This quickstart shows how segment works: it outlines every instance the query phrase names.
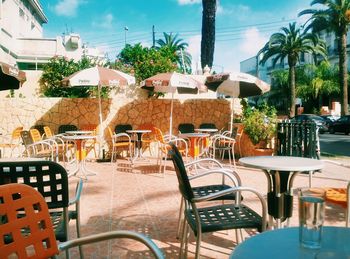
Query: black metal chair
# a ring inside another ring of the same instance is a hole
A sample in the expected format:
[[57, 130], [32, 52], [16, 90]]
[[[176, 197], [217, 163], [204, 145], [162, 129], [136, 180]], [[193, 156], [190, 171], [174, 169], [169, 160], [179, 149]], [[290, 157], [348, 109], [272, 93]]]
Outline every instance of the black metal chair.
[[[256, 229], [263, 232], [266, 228], [266, 222], [267, 208], [266, 203], [262, 195], [255, 190], [251, 188], [239, 186], [230, 188], [225, 190], [206, 195], [207, 196], [196, 197], [194, 193], [185, 168], [182, 158], [175, 145], [171, 144], [170, 155], [172, 158], [179, 184], [179, 189], [185, 201], [184, 220], [180, 251], [180, 258], [183, 258], [183, 251], [184, 243], [186, 246], [185, 259], [187, 255], [187, 245], [188, 227], [189, 225], [196, 237], [196, 247], [195, 258], [198, 259], [200, 255], [200, 246], [202, 233], [213, 232], [222, 230], [247, 228], [250, 229]], [[235, 193], [240, 193], [243, 191], [251, 192], [257, 196], [260, 201], [262, 209], [261, 216], [250, 208], [242, 204], [239, 199], [231, 203], [216, 205], [196, 207], [202, 202], [207, 201], [211, 201], [224, 195]]]
[[192, 133], [196, 132], [194, 130], [195, 128], [193, 124], [189, 123], [181, 123], [183, 124], [179, 124], [178, 129], [180, 133]]
[[63, 124], [65, 125], [60, 125], [58, 129], [58, 134], [61, 134], [66, 132], [67, 131], [77, 131], [78, 129], [79, 128], [75, 125], [71, 124]]
[[124, 133], [126, 133], [127, 130], [132, 130], [132, 128], [133, 130], [132, 125], [128, 124], [119, 124], [115, 126], [115, 134]]
[[200, 124], [199, 128], [202, 129], [217, 129], [216, 125], [212, 123], [203, 123], [201, 124]]
[[[47, 203], [55, 233], [56, 239], [61, 242], [69, 241], [69, 220], [76, 220], [76, 226], [77, 236], [80, 237], [80, 217], [79, 213], [80, 197], [83, 186], [83, 181], [80, 179], [77, 184], [75, 197], [71, 201], [69, 198], [69, 193], [68, 178], [66, 170], [60, 165], [58, 163], [51, 161], [27, 161], [1, 162], [0, 160], [0, 185], [11, 183], [21, 183], [31, 186], [39, 192], [43, 196]], [[82, 249], [80, 246], [79, 248], [81, 256], [83, 256]], [[75, 205], [72, 210], [71, 205]], [[67, 256], [69, 256], [68, 251], [67, 252]]]

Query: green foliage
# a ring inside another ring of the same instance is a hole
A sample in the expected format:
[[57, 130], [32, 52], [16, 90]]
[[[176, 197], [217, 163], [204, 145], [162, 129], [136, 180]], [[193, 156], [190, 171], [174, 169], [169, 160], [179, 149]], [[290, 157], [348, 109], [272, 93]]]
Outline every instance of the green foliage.
[[74, 87], [70, 88], [61, 86], [61, 80], [66, 77], [80, 70], [94, 66], [94, 65], [89, 59], [85, 58], [82, 59], [78, 62], [74, 62], [74, 60], [68, 60], [63, 57], [54, 57], [45, 65], [43, 69], [43, 73], [40, 79], [40, 85], [42, 94], [47, 97], [68, 97], [72, 98], [85, 97], [89, 97], [91, 94], [91, 89], [87, 87]]
[[265, 103], [255, 108], [248, 105], [249, 104], [245, 101], [243, 99], [241, 103], [243, 107], [243, 120], [244, 130], [251, 140], [254, 145], [255, 145], [261, 142], [269, 143], [271, 139], [275, 136], [276, 131], [277, 119], [276, 110], [273, 106], [269, 106]]

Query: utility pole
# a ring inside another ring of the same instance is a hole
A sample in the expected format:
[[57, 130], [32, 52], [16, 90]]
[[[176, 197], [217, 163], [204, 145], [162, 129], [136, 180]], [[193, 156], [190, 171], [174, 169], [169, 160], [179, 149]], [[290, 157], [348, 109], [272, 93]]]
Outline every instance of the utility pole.
[[125, 35], [125, 46], [126, 48], [127, 40], [127, 35], [128, 27], [126, 26], [124, 27]]
[[152, 29], [152, 40], [153, 44], [152, 45], [154, 49], [155, 46], [155, 27], [153, 24]]

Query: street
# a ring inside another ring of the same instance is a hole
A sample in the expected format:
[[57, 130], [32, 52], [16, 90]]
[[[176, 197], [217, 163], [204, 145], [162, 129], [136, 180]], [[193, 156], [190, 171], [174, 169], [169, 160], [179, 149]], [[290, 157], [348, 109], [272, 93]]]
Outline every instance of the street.
[[326, 133], [324, 134], [320, 134], [320, 141], [321, 153], [323, 152], [333, 154], [335, 155], [350, 156], [350, 135], [345, 135], [340, 133], [336, 134], [332, 134]]

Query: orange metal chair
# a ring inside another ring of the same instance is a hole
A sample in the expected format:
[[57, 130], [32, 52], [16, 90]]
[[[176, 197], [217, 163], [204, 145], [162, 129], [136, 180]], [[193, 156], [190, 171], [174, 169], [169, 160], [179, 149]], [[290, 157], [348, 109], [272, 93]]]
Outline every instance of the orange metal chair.
[[[92, 150], [94, 153], [94, 158], [97, 159], [98, 157], [98, 155], [96, 149], [97, 139], [95, 138], [93, 139], [85, 140], [84, 145], [86, 152], [86, 157]], [[95, 124], [89, 124], [85, 125], [82, 125], [80, 129], [83, 131], [92, 131], [92, 135], [96, 136], [98, 133], [98, 126]]]
[[[114, 238], [128, 238], [136, 240], [146, 245], [156, 258], [162, 259], [164, 256], [161, 251], [153, 241], [144, 235], [135, 232], [127, 231], [114, 231], [97, 234], [80, 238], [57, 244], [47, 205], [41, 194], [31, 187], [23, 184], [7, 184], [0, 186], [0, 213], [1, 217], [0, 232], [0, 252], [1, 258], [46, 258], [55, 257], [61, 251], [65, 251], [70, 248], [77, 246], [106, 240]], [[29, 235], [23, 235], [22, 230], [31, 232]]]
[[[17, 149], [19, 154], [22, 152], [20, 152], [21, 142], [21, 136], [20, 134], [23, 129], [23, 127], [22, 126], [14, 129], [11, 135], [11, 138], [9, 143], [0, 143], [0, 148], [4, 149], [3, 150], [4, 155], [5, 157], [5, 151], [8, 147], [10, 149], [10, 153], [9, 157], [12, 157], [13, 155], [14, 150]], [[3, 135], [2, 137], [4, 137]]]
[[133, 142], [131, 140], [130, 136], [126, 133], [121, 133], [115, 134], [109, 126], [108, 128], [109, 136], [111, 140], [110, 151], [111, 149], [111, 162], [113, 162], [116, 157], [118, 151], [119, 152], [121, 153], [126, 150], [131, 158], [134, 145]]
[[151, 157], [152, 156], [151, 143], [156, 141], [154, 134], [154, 128], [155, 126], [151, 123], [146, 123], [139, 126], [138, 129], [145, 130], [151, 130], [151, 132], [142, 134], [141, 140], [142, 142], [142, 153], [143, 153], [148, 149], [150, 153]]

